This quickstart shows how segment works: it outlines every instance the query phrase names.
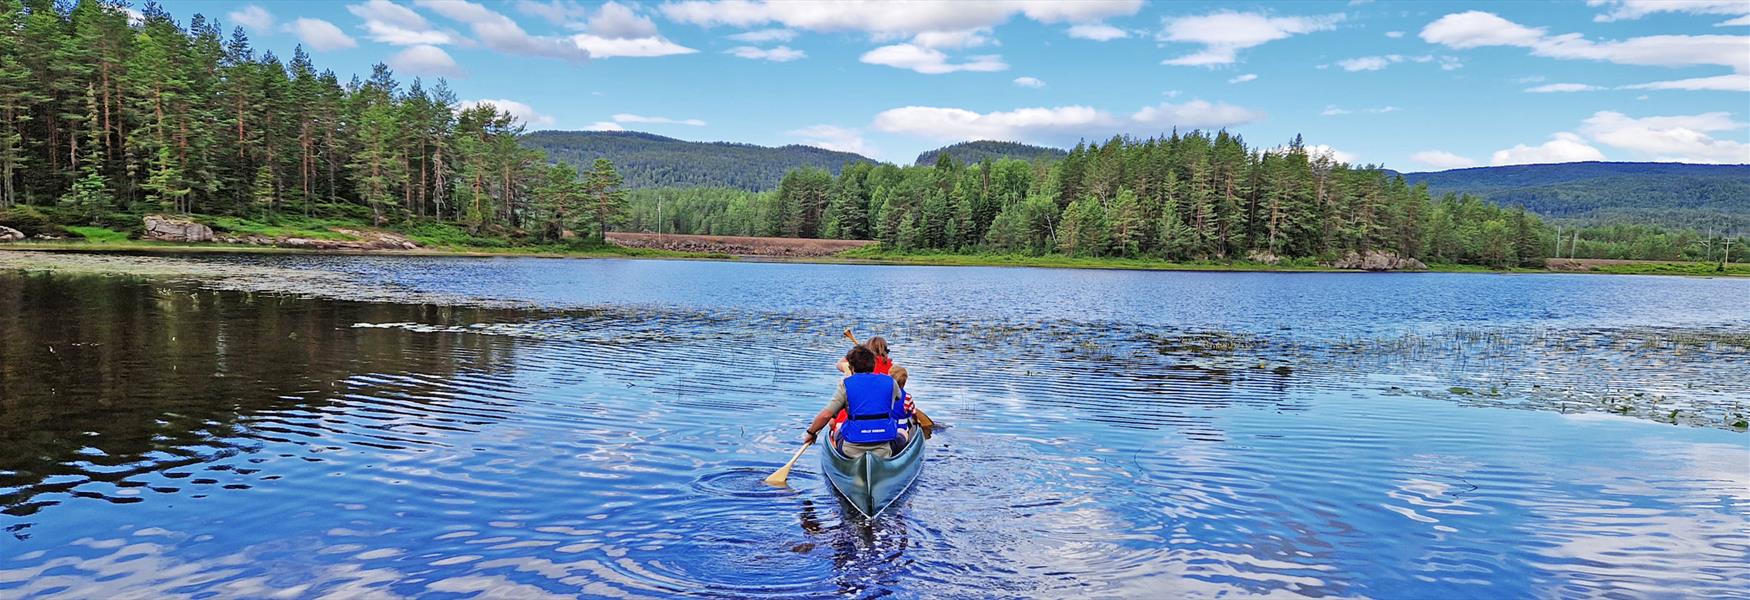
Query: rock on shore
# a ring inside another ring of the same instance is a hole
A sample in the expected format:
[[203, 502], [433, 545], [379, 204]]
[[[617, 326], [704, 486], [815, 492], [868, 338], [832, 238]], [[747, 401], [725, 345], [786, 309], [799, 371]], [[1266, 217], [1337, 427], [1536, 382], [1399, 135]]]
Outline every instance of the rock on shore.
[[25, 234], [18, 230], [4, 226], [0, 226], [0, 242], [22, 241], [26, 238]]
[[317, 239], [297, 237], [271, 237], [253, 234], [237, 236], [229, 235], [218, 235], [216, 241], [234, 244], [263, 245], [290, 248], [321, 250], [411, 250], [419, 248], [416, 243], [401, 235], [382, 231], [371, 231], [332, 227], [331, 231], [345, 235], [355, 239], [347, 240]]
[[1368, 271], [1416, 271], [1427, 270], [1427, 266], [1419, 260], [1413, 258], [1400, 256], [1394, 253], [1389, 253], [1374, 251], [1369, 251], [1364, 254], [1351, 251], [1342, 258], [1332, 262], [1330, 266], [1340, 269], [1356, 269]]
[[161, 215], [148, 215], [143, 217], [144, 231], [143, 237], [150, 240], [174, 242], [210, 242], [215, 240], [214, 232], [211, 228], [203, 224], [189, 220], [172, 218]]

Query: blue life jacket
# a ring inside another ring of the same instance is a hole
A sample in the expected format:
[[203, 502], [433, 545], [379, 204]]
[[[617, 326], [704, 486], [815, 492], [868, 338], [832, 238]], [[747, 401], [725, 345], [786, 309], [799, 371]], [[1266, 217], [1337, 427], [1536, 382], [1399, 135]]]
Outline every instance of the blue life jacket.
[[847, 396], [847, 420], [839, 427], [842, 440], [849, 443], [864, 444], [886, 443], [898, 437], [898, 425], [895, 414], [903, 411], [903, 404], [894, 400], [896, 383], [889, 375], [867, 373], [850, 375], [843, 381]]

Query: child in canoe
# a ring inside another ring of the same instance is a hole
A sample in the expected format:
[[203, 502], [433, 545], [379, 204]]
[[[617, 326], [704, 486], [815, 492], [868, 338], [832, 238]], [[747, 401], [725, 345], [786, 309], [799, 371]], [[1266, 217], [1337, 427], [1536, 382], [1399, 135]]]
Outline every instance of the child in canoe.
[[[875, 354], [874, 374], [889, 374], [894, 364], [889, 355], [888, 346], [883, 337], [877, 336], [871, 338], [862, 345]], [[851, 375], [852, 371], [846, 359], [841, 359], [837, 364], [837, 369], [846, 376]]]

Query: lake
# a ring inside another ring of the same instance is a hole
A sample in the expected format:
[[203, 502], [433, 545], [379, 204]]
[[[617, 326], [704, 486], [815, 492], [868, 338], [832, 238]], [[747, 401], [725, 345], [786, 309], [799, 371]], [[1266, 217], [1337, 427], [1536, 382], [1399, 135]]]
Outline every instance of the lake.
[[[1737, 423], [1750, 413], [1750, 280], [1574, 275], [1202, 273], [673, 261], [300, 256], [83, 257], [113, 270], [205, 273], [158, 278], [0, 270], [0, 597], [822, 597], [1585, 597], [1750, 598], [1750, 436]], [[888, 338], [920, 405], [940, 424], [916, 487], [876, 521], [864, 520], [829, 491], [811, 450], [782, 489], [760, 482], [798, 447], [803, 426], [831, 395], [845, 327]]]

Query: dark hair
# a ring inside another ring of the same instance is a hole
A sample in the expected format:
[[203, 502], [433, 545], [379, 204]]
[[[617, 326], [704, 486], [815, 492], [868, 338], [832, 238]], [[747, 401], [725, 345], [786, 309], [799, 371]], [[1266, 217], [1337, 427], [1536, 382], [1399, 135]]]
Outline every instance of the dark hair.
[[865, 344], [877, 357], [887, 357], [889, 352], [887, 343], [883, 337], [877, 336], [869, 339]]
[[860, 345], [854, 347], [846, 354], [845, 359], [853, 373], [869, 373], [873, 372], [875, 363], [875, 354], [865, 347]]

